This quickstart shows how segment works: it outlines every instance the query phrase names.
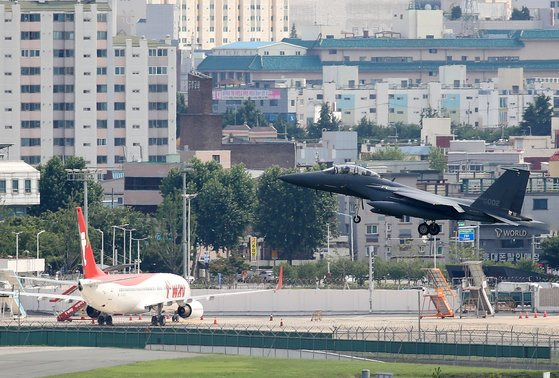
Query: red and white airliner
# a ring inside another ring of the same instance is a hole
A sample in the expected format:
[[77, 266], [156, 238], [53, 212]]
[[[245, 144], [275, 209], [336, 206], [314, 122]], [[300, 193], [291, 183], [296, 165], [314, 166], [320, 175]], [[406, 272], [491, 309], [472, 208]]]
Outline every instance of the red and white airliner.
[[78, 280], [78, 288], [82, 296], [23, 292], [17, 293], [0, 291], [0, 294], [31, 296], [47, 299], [59, 299], [67, 301], [85, 301], [87, 305], [87, 314], [98, 321], [99, 325], [112, 325], [112, 314], [140, 314], [148, 312], [154, 313], [151, 320], [152, 325], [165, 325], [165, 317], [163, 307], [176, 303], [178, 307], [172, 319], [176, 322], [179, 317], [186, 318], [194, 318], [203, 316], [203, 307], [200, 301], [213, 299], [217, 297], [273, 291], [281, 289], [283, 272], [281, 265], [276, 289], [246, 291], [229, 293], [200, 295], [191, 295], [189, 283], [181, 276], [165, 273], [111, 274], [107, 274], [100, 269], [95, 262], [92, 248], [88, 238], [85, 221], [80, 207], [77, 207], [77, 215], [84, 277]]

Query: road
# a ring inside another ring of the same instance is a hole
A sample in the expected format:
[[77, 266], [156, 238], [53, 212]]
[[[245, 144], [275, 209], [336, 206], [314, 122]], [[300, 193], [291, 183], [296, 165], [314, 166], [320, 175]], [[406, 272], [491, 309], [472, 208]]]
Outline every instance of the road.
[[162, 359], [184, 358], [196, 356], [198, 354], [180, 352], [162, 351], [154, 351], [130, 349], [102, 348], [75, 347], [0, 347], [0, 376], [7, 377], [39, 377], [90, 370], [98, 368], [129, 364], [135, 362]]

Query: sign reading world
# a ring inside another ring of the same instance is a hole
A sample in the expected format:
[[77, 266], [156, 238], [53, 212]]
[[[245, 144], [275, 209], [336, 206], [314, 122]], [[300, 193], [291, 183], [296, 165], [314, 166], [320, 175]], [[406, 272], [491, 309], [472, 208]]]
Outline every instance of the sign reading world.
[[473, 228], [460, 228], [458, 231], [458, 241], [461, 242], [474, 242], [475, 240], [475, 229]]
[[214, 89], [212, 92], [212, 100], [248, 100], [249, 98], [252, 100], [279, 100], [281, 97], [281, 90], [277, 89]]

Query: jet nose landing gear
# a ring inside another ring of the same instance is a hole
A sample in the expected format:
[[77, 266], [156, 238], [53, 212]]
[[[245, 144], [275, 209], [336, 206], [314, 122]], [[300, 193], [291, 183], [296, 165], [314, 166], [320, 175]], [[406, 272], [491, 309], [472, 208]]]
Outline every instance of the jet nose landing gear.
[[425, 221], [418, 226], [418, 230], [419, 234], [423, 236], [426, 235], [430, 234], [434, 236], [439, 234], [441, 230], [441, 227], [435, 222], [430, 223], [432, 224], [427, 224]]

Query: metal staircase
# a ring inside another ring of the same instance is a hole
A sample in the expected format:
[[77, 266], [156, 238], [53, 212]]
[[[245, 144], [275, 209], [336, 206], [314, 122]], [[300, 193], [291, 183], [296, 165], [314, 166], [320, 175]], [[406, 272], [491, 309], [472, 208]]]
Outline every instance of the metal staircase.
[[2, 270], [0, 273], [0, 281], [3, 281], [5, 285], [10, 290], [14, 292], [14, 295], [0, 295], [0, 305], [2, 309], [1, 312], [4, 313], [4, 309], [8, 308], [12, 316], [26, 317], [27, 315], [25, 310], [20, 300], [18, 293], [25, 290], [21, 284], [14, 271], [10, 270]]
[[464, 266], [465, 276], [462, 282], [462, 294], [469, 292], [469, 297], [466, 301], [463, 294], [462, 297], [462, 312], [465, 312], [465, 306], [473, 307], [473, 309], [479, 316], [479, 311], [483, 311], [483, 315], [495, 315], [495, 310], [489, 299], [490, 290], [488, 286], [486, 277], [483, 271], [481, 261], [468, 261], [463, 263]]
[[[454, 311], [447, 298], [455, 298], [455, 294], [451, 289], [443, 274], [439, 268], [425, 268], [424, 271], [429, 284], [435, 291], [425, 295], [425, 299], [428, 297], [430, 301], [435, 307], [436, 311], [435, 315], [422, 315], [422, 317], [429, 316], [433, 316], [441, 318], [450, 317], [454, 317]], [[424, 312], [425, 302], [424, 302], [422, 312]]]

